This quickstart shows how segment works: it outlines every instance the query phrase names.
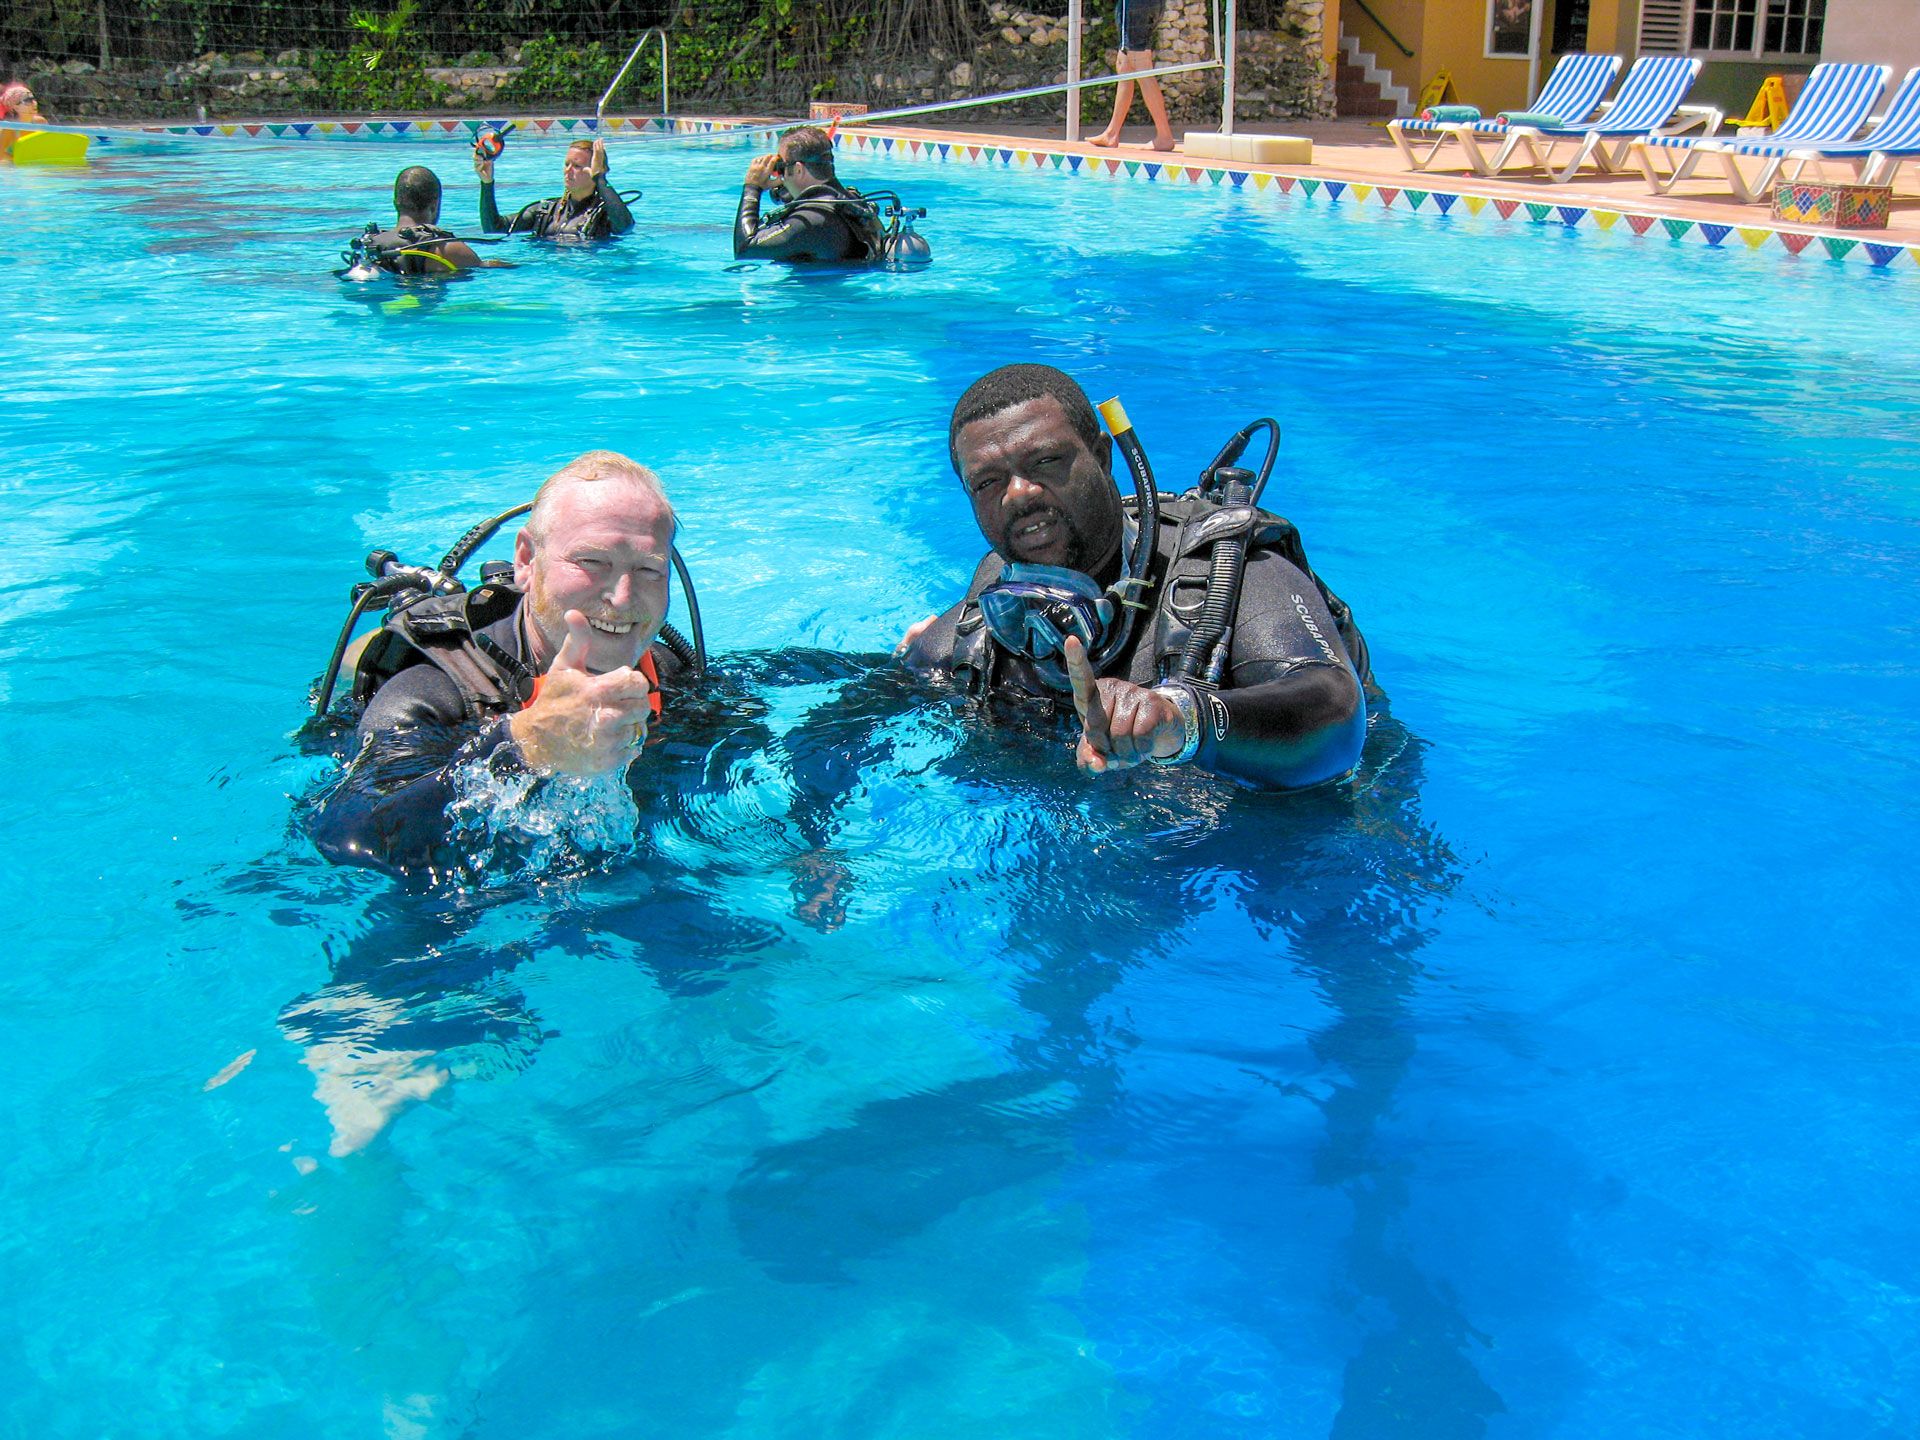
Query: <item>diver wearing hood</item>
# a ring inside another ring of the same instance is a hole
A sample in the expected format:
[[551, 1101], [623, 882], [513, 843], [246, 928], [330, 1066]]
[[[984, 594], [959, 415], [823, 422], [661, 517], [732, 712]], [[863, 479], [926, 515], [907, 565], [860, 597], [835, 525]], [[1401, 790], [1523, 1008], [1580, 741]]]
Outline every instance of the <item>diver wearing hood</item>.
[[[1014, 364], [985, 375], [960, 398], [949, 425], [950, 458], [970, 498], [978, 526], [991, 547], [960, 604], [910, 630], [901, 652], [910, 669], [949, 674], [986, 698], [1026, 695], [1073, 706], [1082, 727], [1075, 758], [1088, 771], [1186, 763], [1266, 789], [1299, 788], [1343, 775], [1357, 763], [1365, 736], [1371, 676], [1365, 643], [1347, 608], [1314, 576], [1292, 525], [1257, 508], [1260, 480], [1235, 465], [1261, 421], [1230, 440], [1193, 492], [1159, 496], [1145, 458], [1116, 402], [1104, 407], [1114, 436], [1103, 434], [1093, 407], [1075, 381], [1053, 367]], [[1126, 455], [1137, 492], [1131, 508], [1116, 491], [1111, 467], [1115, 436]]]

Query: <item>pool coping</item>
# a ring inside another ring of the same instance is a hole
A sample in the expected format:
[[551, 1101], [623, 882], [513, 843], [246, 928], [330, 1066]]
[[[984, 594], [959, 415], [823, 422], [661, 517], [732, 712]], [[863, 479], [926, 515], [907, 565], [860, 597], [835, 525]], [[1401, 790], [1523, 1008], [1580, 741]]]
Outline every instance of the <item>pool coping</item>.
[[[839, 141], [855, 150], [938, 163], [984, 164], [1130, 182], [1217, 187], [1335, 204], [1368, 205], [1453, 219], [1465, 218], [1617, 233], [1632, 239], [1688, 244], [1779, 259], [1825, 261], [1856, 271], [1920, 274], [1920, 243], [1886, 242], [1810, 227], [1732, 223], [1621, 206], [1488, 193], [1450, 176], [1419, 175], [1420, 184], [1390, 184], [1308, 173], [1296, 167], [1093, 154], [1063, 145], [984, 134], [939, 134], [889, 127], [856, 127], [841, 132]], [[646, 132], [682, 134], [719, 133], [766, 124], [756, 119], [608, 116], [505, 116], [493, 117], [417, 117], [149, 124], [114, 129], [184, 138], [286, 141], [456, 139], [508, 123], [539, 134]]]

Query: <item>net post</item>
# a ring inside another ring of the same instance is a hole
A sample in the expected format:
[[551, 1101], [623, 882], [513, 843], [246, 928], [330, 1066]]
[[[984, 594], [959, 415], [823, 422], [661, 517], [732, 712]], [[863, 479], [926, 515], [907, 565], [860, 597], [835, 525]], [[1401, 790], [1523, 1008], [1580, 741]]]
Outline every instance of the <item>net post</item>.
[[1237, 60], [1237, 0], [1225, 0], [1225, 14], [1223, 44], [1223, 89], [1221, 134], [1231, 136], [1234, 132], [1234, 122]]
[[1081, 139], [1081, 111], [1079, 83], [1081, 76], [1082, 52], [1082, 0], [1069, 0], [1067, 20], [1068, 35], [1067, 80], [1071, 87], [1067, 92], [1066, 141], [1077, 142]]

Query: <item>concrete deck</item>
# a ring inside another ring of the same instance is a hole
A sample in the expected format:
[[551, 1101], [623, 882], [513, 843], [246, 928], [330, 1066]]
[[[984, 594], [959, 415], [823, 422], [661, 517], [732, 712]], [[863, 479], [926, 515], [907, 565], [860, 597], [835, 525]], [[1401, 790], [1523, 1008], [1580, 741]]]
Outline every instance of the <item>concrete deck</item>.
[[[1729, 191], [1719, 167], [1702, 171], [1669, 196], [1655, 195], [1637, 170], [1618, 176], [1598, 176], [1588, 170], [1572, 183], [1552, 184], [1536, 171], [1484, 179], [1468, 169], [1456, 146], [1441, 153], [1442, 168], [1411, 172], [1383, 128], [1362, 119], [1253, 124], [1236, 127], [1240, 132], [1298, 135], [1314, 140], [1315, 162], [1310, 165], [1256, 165], [1232, 161], [1234, 169], [1274, 173], [1526, 201], [1599, 207], [1633, 213], [1676, 217], [1729, 226], [1757, 226], [1895, 245], [1920, 245], [1920, 200], [1913, 169], [1904, 170], [1894, 194], [1892, 218], [1886, 230], [1837, 230], [1772, 224], [1767, 204], [1742, 205]], [[1093, 156], [1180, 161], [1178, 147], [1171, 155], [1152, 151], [1150, 126], [1130, 127], [1117, 150], [1065, 142], [1063, 125], [1007, 123], [989, 130], [954, 126], [875, 126], [891, 134], [968, 143], [1031, 146]], [[1219, 160], [1195, 160], [1197, 164], [1225, 165]]]

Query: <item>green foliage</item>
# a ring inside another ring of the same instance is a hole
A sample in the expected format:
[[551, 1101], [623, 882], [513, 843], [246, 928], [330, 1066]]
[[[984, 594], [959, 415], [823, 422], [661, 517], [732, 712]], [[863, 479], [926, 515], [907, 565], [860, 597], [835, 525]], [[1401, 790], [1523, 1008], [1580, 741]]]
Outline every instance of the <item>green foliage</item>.
[[[522, 49], [519, 63], [522, 68], [502, 85], [498, 94], [502, 100], [521, 102], [548, 99], [597, 99], [614, 77], [623, 56], [615, 56], [597, 40], [580, 44], [548, 35], [528, 42]], [[632, 84], [646, 64], [644, 54], [629, 74], [627, 84]]]
[[402, 0], [393, 11], [384, 15], [369, 11], [353, 11], [350, 24], [362, 36], [345, 53], [317, 52], [310, 66], [320, 101], [330, 108], [346, 111], [408, 110], [434, 107], [445, 101], [446, 89], [425, 75], [423, 57], [411, 29], [417, 0]]

